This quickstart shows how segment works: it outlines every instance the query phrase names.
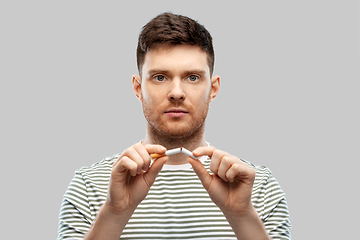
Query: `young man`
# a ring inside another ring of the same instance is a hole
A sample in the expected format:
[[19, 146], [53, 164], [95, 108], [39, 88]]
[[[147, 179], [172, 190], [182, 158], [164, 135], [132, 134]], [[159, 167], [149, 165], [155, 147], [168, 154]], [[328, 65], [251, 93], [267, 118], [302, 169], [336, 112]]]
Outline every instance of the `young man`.
[[[271, 239], [290, 239], [290, 223], [285, 195], [269, 170], [264, 167], [258, 167], [207, 144], [204, 138], [205, 123], [210, 103], [218, 94], [220, 87], [220, 76], [212, 76], [214, 61], [214, 54], [211, 37], [206, 29], [195, 21], [186, 17], [167, 13], [158, 16], [145, 25], [139, 37], [137, 52], [139, 75], [133, 75], [133, 89], [142, 106], [147, 125], [145, 139], [133, 145], [120, 154], [78, 171], [65, 194], [60, 214], [59, 239], [171, 239]], [[169, 156], [162, 156], [152, 159], [151, 154], [164, 154], [166, 150], [180, 147], [190, 150], [197, 160], [182, 153]]]

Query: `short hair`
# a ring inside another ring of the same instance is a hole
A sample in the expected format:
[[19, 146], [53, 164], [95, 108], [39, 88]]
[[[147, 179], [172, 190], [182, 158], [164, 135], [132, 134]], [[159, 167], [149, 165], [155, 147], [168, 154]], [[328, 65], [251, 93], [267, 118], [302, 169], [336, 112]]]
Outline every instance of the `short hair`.
[[199, 46], [207, 55], [207, 59], [210, 71], [210, 76], [213, 73], [215, 57], [212, 41], [212, 37], [205, 27], [189, 17], [174, 14], [169, 12], [165, 12], [157, 16], [150, 21], [143, 27], [138, 39], [137, 54], [137, 65], [140, 76], [142, 73], [142, 69], [145, 59], [145, 54], [151, 49], [159, 46], [160, 45], [167, 45], [171, 46], [183, 44]]

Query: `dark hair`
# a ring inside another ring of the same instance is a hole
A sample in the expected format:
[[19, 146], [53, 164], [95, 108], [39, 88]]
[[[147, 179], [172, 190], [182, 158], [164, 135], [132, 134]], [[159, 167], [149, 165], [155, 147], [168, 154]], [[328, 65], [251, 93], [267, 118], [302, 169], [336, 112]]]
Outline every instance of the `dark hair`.
[[163, 44], [172, 46], [175, 45], [185, 44], [198, 46], [207, 53], [208, 64], [210, 69], [210, 75], [212, 75], [214, 64], [214, 52], [212, 42], [212, 37], [205, 27], [194, 20], [185, 16], [178, 15], [167, 12], [162, 14], [161, 14], [154, 18], [143, 27], [138, 39], [137, 54], [137, 65], [140, 76], [142, 73], [142, 65], [143, 67], [146, 52], [153, 48]]

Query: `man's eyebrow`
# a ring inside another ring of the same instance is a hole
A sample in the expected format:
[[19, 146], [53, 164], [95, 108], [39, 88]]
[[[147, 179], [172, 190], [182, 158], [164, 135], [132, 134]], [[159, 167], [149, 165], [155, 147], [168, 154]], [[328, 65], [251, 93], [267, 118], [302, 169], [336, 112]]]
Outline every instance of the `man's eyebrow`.
[[151, 75], [149, 76], [156, 74], [162, 73], [165, 74], [169, 73], [169, 71], [161, 69], [152, 69], [148, 71], [148, 75]]
[[183, 73], [186, 75], [193, 74], [203, 75], [201, 76], [206, 75], [206, 71], [201, 69], [194, 69], [192, 70], [187, 70]]
[[[196, 74], [201, 75], [206, 75], [206, 71], [201, 69], [189, 69], [191, 70], [187, 70], [182, 73], [182, 75]], [[148, 75], [151, 75], [149, 76], [156, 74], [169, 74], [171, 71], [166, 70], [162, 69], [152, 69], [148, 71]]]

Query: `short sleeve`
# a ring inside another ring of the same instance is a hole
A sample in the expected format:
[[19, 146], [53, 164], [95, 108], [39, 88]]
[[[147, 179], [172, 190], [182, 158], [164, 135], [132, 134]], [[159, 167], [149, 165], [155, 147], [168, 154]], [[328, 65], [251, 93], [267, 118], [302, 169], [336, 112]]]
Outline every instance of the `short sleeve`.
[[288, 208], [286, 199], [285, 194], [278, 182], [273, 176], [271, 171], [267, 167], [263, 166], [257, 166], [244, 160], [242, 160], [250, 166], [254, 168], [256, 172], [256, 175], [253, 187], [252, 198], [252, 203], [270, 236], [275, 240], [281, 239], [285, 239], [287, 240], [291, 239], [291, 225], [290, 221]]
[[285, 194], [281, 188], [278, 182], [272, 175], [269, 170], [264, 179], [263, 177], [263, 184], [259, 187], [261, 194], [258, 195], [257, 203], [260, 208], [259, 214], [264, 224], [272, 239], [291, 239], [291, 232], [290, 234], [291, 225], [289, 217], [289, 213], [286, 199]]
[[64, 196], [60, 211], [59, 217], [58, 240], [67, 239], [82, 239], [89, 230], [93, 219], [90, 209], [87, 190], [84, 180], [80, 172], [76, 172], [76, 173], [69, 186]]
[[291, 224], [289, 218], [289, 212], [288, 210], [286, 198], [285, 197], [280, 200], [280, 201], [272, 210], [264, 221], [265, 226], [269, 233], [273, 240], [274, 239], [283, 239], [290, 240], [291, 238], [291, 232], [290, 234]]

